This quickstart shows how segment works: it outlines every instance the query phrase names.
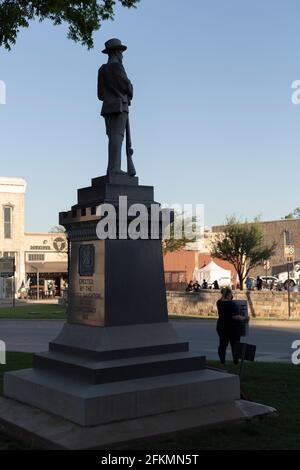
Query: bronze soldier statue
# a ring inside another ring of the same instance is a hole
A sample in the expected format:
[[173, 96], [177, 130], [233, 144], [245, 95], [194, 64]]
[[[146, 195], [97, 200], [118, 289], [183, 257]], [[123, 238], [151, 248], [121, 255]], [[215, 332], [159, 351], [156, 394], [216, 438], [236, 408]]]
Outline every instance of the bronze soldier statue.
[[[128, 174], [135, 177], [136, 172], [132, 160], [133, 151], [131, 141], [129, 119], [129, 108], [133, 95], [133, 87], [127, 76], [124, 68], [122, 64], [123, 52], [128, 48], [120, 42], [120, 39], [109, 39], [105, 44], [105, 48], [102, 52], [108, 55], [108, 62], [100, 67], [98, 74], [98, 98], [103, 102], [101, 114], [105, 119], [106, 131], [109, 141], [108, 151], [109, 155], [107, 174], [112, 175]], [[121, 154], [125, 131], [126, 131], [127, 172], [121, 171]]]

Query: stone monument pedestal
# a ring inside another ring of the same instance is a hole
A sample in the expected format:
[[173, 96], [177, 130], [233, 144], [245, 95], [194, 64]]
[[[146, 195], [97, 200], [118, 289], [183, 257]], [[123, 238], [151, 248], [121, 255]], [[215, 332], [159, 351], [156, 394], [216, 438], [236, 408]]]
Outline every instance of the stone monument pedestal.
[[[168, 321], [161, 242], [161, 222], [156, 239], [129, 240], [121, 238], [120, 229], [122, 220], [119, 196], [127, 196], [128, 205], [143, 203], [151, 215], [151, 205], [160, 206], [154, 202], [152, 187], [138, 185], [138, 179], [121, 175], [117, 177], [102, 177], [93, 179], [91, 187], [78, 190], [78, 203], [68, 212], [60, 213], [60, 224], [65, 226], [69, 241], [69, 260], [68, 319], [59, 336], [49, 343], [49, 351], [34, 355], [33, 368], [6, 373], [4, 379], [4, 396], [30, 406], [24, 411], [39, 409], [42, 414], [55, 415], [86, 430], [87, 436], [91, 427], [107, 426], [119, 423], [142, 423], [149, 417], [166, 417], [173, 413], [191, 414], [191, 410], [196, 410], [227, 405], [240, 417], [235, 404], [240, 398], [239, 380], [237, 376], [207, 369], [204, 356], [189, 351], [188, 343], [180, 339]], [[97, 225], [101, 217], [98, 207], [109, 203], [117, 211], [116, 239], [99, 240], [97, 236]], [[166, 431], [163, 425], [161, 430], [153, 431], [153, 435]], [[100, 436], [96, 446], [103, 447]], [[11, 414], [5, 422], [13, 423]], [[24, 428], [29, 429], [31, 424], [27, 422]], [[14, 410], [14, 401], [8, 400]], [[178, 430], [183, 427], [178, 422]]]

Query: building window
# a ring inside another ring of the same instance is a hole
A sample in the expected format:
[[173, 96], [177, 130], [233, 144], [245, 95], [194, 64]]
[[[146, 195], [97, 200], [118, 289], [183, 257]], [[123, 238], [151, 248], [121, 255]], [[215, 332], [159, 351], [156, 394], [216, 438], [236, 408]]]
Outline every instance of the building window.
[[186, 283], [186, 272], [184, 271], [165, 271], [165, 281], [167, 284], [172, 283]]
[[9, 239], [12, 238], [12, 207], [4, 207], [4, 237], [5, 239]]
[[14, 252], [3, 252], [3, 257], [6, 258], [14, 258], [16, 257], [16, 253]]
[[28, 261], [44, 261], [45, 259], [45, 255], [43, 254], [29, 254], [28, 257]]

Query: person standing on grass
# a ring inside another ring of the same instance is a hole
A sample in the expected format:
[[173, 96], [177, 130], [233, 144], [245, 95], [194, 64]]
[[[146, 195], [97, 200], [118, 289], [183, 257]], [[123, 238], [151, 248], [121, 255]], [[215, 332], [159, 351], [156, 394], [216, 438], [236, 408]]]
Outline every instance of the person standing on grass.
[[246, 278], [246, 282], [245, 282], [247, 290], [250, 290], [248, 291], [252, 290], [252, 288], [253, 284], [251, 279], [249, 276]]
[[221, 364], [225, 366], [226, 360], [226, 352], [229, 342], [231, 346], [233, 360], [234, 364], [238, 364], [238, 359], [235, 353], [235, 343], [240, 341], [241, 333], [241, 322], [246, 321], [244, 317], [239, 314], [239, 310], [237, 304], [233, 300], [232, 290], [229, 288], [222, 289], [222, 297], [217, 302], [218, 317], [217, 324], [217, 332], [219, 336], [219, 343], [218, 352]]
[[263, 284], [263, 283], [262, 279], [258, 276], [257, 275], [256, 286], [257, 290], [262, 290]]

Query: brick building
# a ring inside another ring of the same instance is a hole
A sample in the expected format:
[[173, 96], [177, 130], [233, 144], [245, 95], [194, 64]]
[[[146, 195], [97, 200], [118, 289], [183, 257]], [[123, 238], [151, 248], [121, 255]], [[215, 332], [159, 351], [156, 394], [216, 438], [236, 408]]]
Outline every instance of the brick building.
[[[266, 245], [271, 245], [275, 240], [276, 246], [276, 250], [274, 255], [270, 260], [269, 274], [276, 275], [287, 270], [287, 262], [284, 253], [284, 248], [285, 242], [294, 247], [294, 254], [291, 258], [290, 268], [292, 268], [292, 264], [298, 264], [300, 261], [300, 219], [283, 219], [285, 220], [266, 221], [261, 223], [264, 235], [264, 241]], [[251, 272], [251, 276], [261, 275], [265, 275], [266, 271], [263, 266], [259, 266]], [[224, 226], [221, 225], [212, 227], [212, 232], [223, 232]]]
[[212, 258], [209, 253], [205, 253], [194, 250], [189, 250], [183, 249], [175, 252], [167, 253], [164, 257], [164, 264], [166, 287], [170, 290], [184, 290], [188, 282], [193, 279], [193, 274], [196, 268], [201, 268], [209, 264], [212, 260], [222, 268], [231, 270], [232, 276], [232, 283], [236, 285], [236, 272], [232, 265], [226, 261]]

